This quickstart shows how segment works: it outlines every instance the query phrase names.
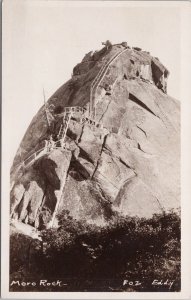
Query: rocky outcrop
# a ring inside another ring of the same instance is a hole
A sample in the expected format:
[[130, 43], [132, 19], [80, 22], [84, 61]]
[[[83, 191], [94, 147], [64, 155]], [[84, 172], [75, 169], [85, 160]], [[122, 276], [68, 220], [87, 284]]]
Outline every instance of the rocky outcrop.
[[[72, 78], [59, 89], [48, 101], [49, 109], [53, 116], [50, 127], [48, 126], [44, 107], [42, 107], [32, 121], [20, 145], [11, 170], [12, 187], [11, 194], [11, 216], [37, 228], [48, 226], [53, 218], [64, 210], [68, 210], [73, 218], [84, 219], [102, 225], [110, 219], [115, 211], [132, 216], [149, 217], [156, 213], [178, 208], [180, 204], [180, 148], [180, 106], [178, 101], [167, 95], [167, 79], [169, 72], [159, 61], [148, 53], [136, 47], [132, 49], [124, 44], [101, 49], [100, 51], [88, 53], [81, 62], [74, 69]], [[38, 157], [28, 166], [20, 167], [21, 161], [25, 162], [29, 154], [39, 150], [44, 142], [52, 135], [55, 143], [63, 118], [62, 114], [65, 108], [78, 106], [86, 109], [85, 115], [79, 112], [73, 114], [68, 125], [65, 141], [65, 148], [58, 146]], [[92, 83], [100, 71], [99, 83], [93, 88], [94, 121], [89, 116]]]
[[33, 226], [43, 228], [45, 224], [48, 224], [51, 220], [52, 215], [54, 211], [56, 204], [60, 197], [59, 192], [61, 188], [65, 183], [68, 170], [71, 158], [71, 154], [67, 152], [63, 152], [59, 150], [54, 150], [48, 155], [43, 156], [43, 157], [35, 162], [32, 166], [25, 170], [25, 172], [22, 177], [17, 181], [21, 182], [19, 184], [15, 184], [11, 193], [11, 213], [14, 218]]

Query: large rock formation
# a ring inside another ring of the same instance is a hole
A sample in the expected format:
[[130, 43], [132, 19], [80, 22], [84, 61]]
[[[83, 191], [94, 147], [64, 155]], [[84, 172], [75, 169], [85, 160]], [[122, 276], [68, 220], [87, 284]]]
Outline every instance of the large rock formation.
[[[179, 102], [166, 94], [168, 71], [157, 58], [152, 57], [149, 53], [138, 48], [131, 48], [123, 44], [105, 47], [99, 51], [87, 53], [81, 63], [74, 67], [72, 78], [57, 90], [47, 103], [49, 110], [42, 107], [33, 119], [22, 141], [15, 157], [11, 172], [11, 217], [41, 229], [49, 224], [56, 223], [56, 215], [63, 210], [68, 210], [73, 218], [82, 219], [102, 225], [111, 218], [114, 211], [118, 211], [125, 215], [145, 217], [149, 217], [156, 213], [178, 208], [180, 204], [180, 110]], [[69, 122], [64, 141], [66, 147], [55, 147], [43, 152], [39, 149], [44, 148], [44, 142], [52, 136], [56, 143], [60, 128], [63, 122], [63, 113], [67, 107], [80, 107], [86, 109], [85, 113], [76, 108]], [[49, 118], [48, 111], [53, 116]], [[50, 124], [48, 127], [47, 117]]]

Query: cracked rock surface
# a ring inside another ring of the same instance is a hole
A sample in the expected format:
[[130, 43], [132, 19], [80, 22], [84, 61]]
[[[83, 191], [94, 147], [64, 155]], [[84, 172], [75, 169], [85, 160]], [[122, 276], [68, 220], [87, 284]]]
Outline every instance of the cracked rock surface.
[[70, 151], [66, 152], [60, 149], [56, 149], [36, 160], [30, 167], [18, 170], [19, 163], [25, 160], [30, 154], [42, 147], [44, 141], [49, 138], [51, 133], [54, 138], [58, 133], [62, 120], [56, 112], [61, 111], [67, 106], [79, 106], [88, 108], [90, 97], [90, 85], [104, 63], [116, 53], [123, 50], [122, 45], [116, 45], [109, 49], [104, 48], [99, 51], [88, 53], [81, 62], [74, 68], [72, 78], [57, 90], [53, 96], [47, 102], [54, 117], [49, 128], [43, 106], [31, 122], [16, 154], [11, 171], [11, 216], [37, 228], [44, 228], [50, 220], [59, 198], [58, 214], [66, 208], [75, 219], [85, 219], [90, 222], [103, 225], [111, 218], [113, 213], [117, 211], [125, 215], [144, 217], [148, 218], [157, 213], [179, 208], [180, 204], [180, 106], [179, 102], [166, 94], [168, 71], [159, 61], [146, 52], [133, 49], [128, 49], [111, 64], [96, 90], [95, 100], [96, 112], [96, 120], [103, 126], [97, 127], [79, 122], [79, 118], [74, 115], [71, 119], [67, 133], [66, 142]]

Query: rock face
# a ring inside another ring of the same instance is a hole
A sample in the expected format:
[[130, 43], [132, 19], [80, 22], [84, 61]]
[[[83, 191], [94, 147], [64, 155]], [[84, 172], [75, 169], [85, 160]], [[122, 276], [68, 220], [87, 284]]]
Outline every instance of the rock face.
[[[72, 78], [57, 90], [47, 103], [49, 108], [48, 113], [43, 106], [33, 119], [22, 141], [15, 157], [11, 172], [11, 217], [41, 229], [56, 222], [56, 216], [63, 210], [68, 210], [73, 218], [84, 219], [102, 225], [110, 219], [114, 211], [118, 211], [125, 215], [149, 218], [154, 214], [180, 207], [180, 103], [166, 94], [168, 71], [157, 58], [152, 57], [149, 53], [136, 47], [132, 49], [124, 43], [120, 45], [114, 45], [85, 55], [84, 59], [74, 68]], [[66, 116], [66, 107], [74, 107], [74, 111], [65, 127], [65, 136], [63, 126], [63, 116]], [[54, 147], [42, 151], [45, 141], [49, 140], [50, 136], [54, 139]], [[58, 137], [62, 137], [61, 143], [57, 141]], [[50, 127], [48, 125], [47, 118], [49, 118]]]

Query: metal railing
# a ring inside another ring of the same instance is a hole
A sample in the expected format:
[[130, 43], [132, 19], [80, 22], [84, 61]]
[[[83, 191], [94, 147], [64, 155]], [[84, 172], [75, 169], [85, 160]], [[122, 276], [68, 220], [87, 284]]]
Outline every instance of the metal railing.
[[57, 138], [60, 139], [64, 140], [62, 141], [64, 142], [67, 132], [70, 121], [73, 114], [72, 110], [70, 111], [65, 114], [64, 121], [60, 128]]
[[[103, 79], [105, 75], [108, 70], [109, 66], [121, 55], [126, 51], [130, 49], [128, 48], [126, 48], [121, 51], [113, 56], [112, 57], [110, 60], [103, 65], [96, 76], [91, 84], [90, 89], [90, 115], [94, 114], [93, 115], [94, 118], [95, 116], [95, 105], [93, 97], [95, 97], [97, 90], [98, 87]], [[95, 90], [94, 94], [93, 95], [94, 88]]]
[[60, 117], [61, 117], [65, 115], [67, 113], [71, 113], [69, 112], [76, 113], [80, 113], [85, 114], [87, 111], [87, 109], [83, 107], [75, 106], [71, 107], [73, 106], [69, 107], [64, 107], [64, 111], [61, 113], [57, 115]]
[[57, 140], [59, 141], [54, 142], [54, 145], [48, 145], [41, 148], [36, 151], [24, 160], [23, 161], [21, 164], [19, 164], [17, 171], [17, 173], [20, 169], [29, 167], [31, 165], [38, 159], [42, 156], [49, 153], [54, 150], [57, 149], [61, 149], [65, 151], [70, 153], [70, 150], [65, 147], [67, 146], [63, 146], [63, 139]]

